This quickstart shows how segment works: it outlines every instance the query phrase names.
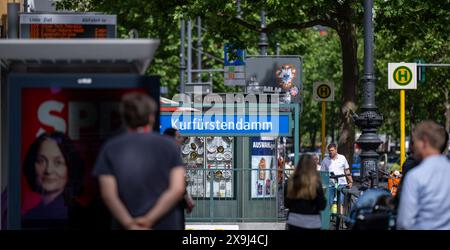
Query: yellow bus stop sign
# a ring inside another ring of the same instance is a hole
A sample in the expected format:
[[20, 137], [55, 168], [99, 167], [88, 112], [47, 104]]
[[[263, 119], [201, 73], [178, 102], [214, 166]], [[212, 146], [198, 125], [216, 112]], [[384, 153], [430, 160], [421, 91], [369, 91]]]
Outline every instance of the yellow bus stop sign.
[[402, 86], [406, 86], [407, 85], [411, 82], [412, 78], [412, 74], [411, 70], [407, 67], [403, 66], [400, 66], [394, 70], [393, 77], [395, 82], [400, 85]]
[[315, 82], [313, 85], [313, 98], [317, 101], [334, 101], [334, 84], [331, 82]]
[[388, 63], [388, 73], [389, 77], [388, 82], [388, 89], [417, 89], [417, 72], [416, 74], [417, 65], [414, 63]]
[[331, 94], [331, 90], [330, 86], [329, 86], [325, 84], [320, 84], [322, 85], [319, 85], [316, 91], [317, 91], [317, 95], [321, 98], [325, 99], [329, 97]]

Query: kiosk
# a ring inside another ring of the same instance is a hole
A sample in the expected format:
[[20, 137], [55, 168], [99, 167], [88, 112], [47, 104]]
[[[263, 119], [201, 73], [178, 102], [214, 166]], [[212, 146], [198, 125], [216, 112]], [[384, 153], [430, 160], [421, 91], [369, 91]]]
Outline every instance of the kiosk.
[[[187, 215], [187, 222], [274, 222], [284, 220], [285, 213], [281, 202], [283, 197], [284, 165], [279, 161], [285, 157], [280, 154], [283, 143], [283, 138], [289, 137], [293, 140], [295, 156], [299, 156], [299, 135], [298, 126], [300, 110], [300, 104], [276, 104], [275, 108], [271, 105], [260, 103], [241, 103], [218, 105], [218, 101], [212, 105], [193, 103], [189, 112], [161, 112], [161, 132], [170, 127], [177, 128], [183, 136], [187, 137], [182, 148], [183, 158], [187, 166], [187, 190], [195, 200], [196, 206], [192, 214]], [[216, 95], [215, 98], [226, 100], [228, 94]], [[167, 110], [169, 106], [179, 107], [175, 105], [165, 105], [161, 108]], [[204, 103], [212, 103], [205, 99]]]

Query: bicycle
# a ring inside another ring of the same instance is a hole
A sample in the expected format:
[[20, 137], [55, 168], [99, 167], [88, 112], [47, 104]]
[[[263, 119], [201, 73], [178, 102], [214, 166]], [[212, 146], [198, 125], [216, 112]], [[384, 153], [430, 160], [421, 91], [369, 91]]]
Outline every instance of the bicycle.
[[[358, 189], [352, 188], [353, 189], [345, 188], [339, 188], [338, 179], [342, 177], [351, 176], [351, 174], [335, 175], [331, 172], [330, 178], [335, 180], [335, 193], [337, 209], [337, 213], [331, 213], [331, 220], [332, 228], [336, 230], [346, 229], [350, 227], [351, 223], [349, 216], [352, 209], [358, 200], [358, 198], [367, 190], [374, 189], [374, 174], [372, 173], [377, 171], [369, 171], [369, 174], [360, 180], [362, 184]], [[344, 193], [344, 200], [343, 204], [341, 204], [341, 191]], [[377, 170], [384, 175], [389, 175], [381, 170]], [[369, 181], [370, 185], [363, 185], [368, 183]], [[343, 209], [340, 211], [341, 205]]]
[[[345, 218], [345, 222], [349, 229], [355, 230], [374, 229], [382, 230], [395, 228], [395, 217], [392, 209], [389, 205], [389, 199], [392, 198], [390, 192], [386, 189], [375, 187], [374, 183], [374, 179], [380, 172], [385, 178], [390, 174], [382, 170], [371, 170], [362, 180], [362, 184], [356, 192], [349, 192], [350, 196], [354, 196], [356, 199], [351, 199], [346, 208], [346, 214], [349, 214]], [[366, 184], [370, 182], [370, 186]]]
[[[349, 176], [352, 174], [334, 175], [332, 172], [329, 178], [334, 179], [335, 179], [334, 187], [335, 191], [335, 193], [333, 197], [336, 197], [336, 201], [337, 211], [336, 213], [332, 212], [331, 211], [330, 218], [330, 223], [332, 224], [331, 228], [335, 230], [339, 230], [344, 229], [345, 215], [340, 212], [344, 212], [345, 211], [340, 211], [341, 209], [340, 210], [342, 204], [341, 203], [341, 189], [343, 192], [344, 188], [339, 188], [339, 184], [338, 182], [339, 178]], [[334, 203], [333, 201], [332, 205], [332, 207]], [[345, 203], [345, 199], [344, 197], [344, 201]]]

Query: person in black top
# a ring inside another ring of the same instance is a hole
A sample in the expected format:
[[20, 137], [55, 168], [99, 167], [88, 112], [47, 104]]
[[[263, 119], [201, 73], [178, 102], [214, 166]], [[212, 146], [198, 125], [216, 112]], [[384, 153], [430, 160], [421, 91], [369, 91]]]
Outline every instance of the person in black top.
[[156, 119], [157, 103], [147, 95], [139, 92], [132, 92], [124, 95], [120, 107], [121, 116], [128, 129], [127, 133], [118, 136], [109, 140], [103, 147], [97, 159], [93, 174], [98, 177], [100, 186], [101, 196], [118, 224], [117, 228], [132, 229], [184, 230], [181, 220], [183, 211], [177, 205], [183, 197], [185, 190], [185, 168], [182, 161], [180, 147], [170, 138], [151, 131]]
[[417, 158], [414, 154], [414, 143], [411, 139], [411, 142], [409, 146], [410, 151], [407, 158], [403, 164], [402, 167], [402, 175], [403, 177], [412, 169], [416, 166], [420, 164], [421, 160]]
[[285, 188], [285, 207], [289, 209], [289, 212], [287, 220], [287, 228], [290, 230], [297, 230], [314, 229], [319, 230], [321, 227], [321, 222], [320, 211], [324, 210], [326, 206], [326, 199], [323, 192], [321, 180], [316, 168], [316, 164], [312, 155], [302, 155], [292, 177], [287, 182]]
[[[403, 164], [402, 167], [402, 178], [397, 191], [397, 195], [394, 197], [393, 202], [394, 206], [396, 211], [398, 208], [403, 187], [403, 180], [404, 180], [407, 173], [412, 169], [417, 166], [421, 163], [421, 160], [417, 157], [415, 156], [414, 151], [414, 142], [412, 139], [409, 146], [409, 153], [407, 158]], [[444, 153], [448, 146], [449, 135], [446, 131], [445, 136], [445, 141], [444, 146], [440, 149], [441, 153]]]
[[[195, 206], [195, 204], [192, 198], [186, 189], [184, 195], [183, 199], [180, 201], [179, 206], [182, 210], [186, 210], [187, 213], [191, 213], [193, 209]], [[187, 138], [182, 136], [178, 130], [170, 127], [164, 130], [163, 134], [171, 137], [174, 138], [178, 145], [181, 147], [181, 146]], [[182, 220], [183, 228], [185, 228], [185, 215], [183, 211], [182, 216]], [[187, 182], [185, 185], [187, 189]]]

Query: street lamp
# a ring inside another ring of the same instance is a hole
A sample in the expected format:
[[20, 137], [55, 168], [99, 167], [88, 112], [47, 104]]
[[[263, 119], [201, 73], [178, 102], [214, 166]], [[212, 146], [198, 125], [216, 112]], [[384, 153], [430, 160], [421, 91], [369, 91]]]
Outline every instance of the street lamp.
[[266, 14], [264, 10], [261, 10], [260, 12], [261, 30], [259, 38], [259, 43], [258, 43], [260, 50], [260, 55], [267, 55], [268, 39], [265, 29], [266, 27]]
[[361, 158], [361, 175], [364, 181], [368, 176], [371, 181], [371, 186], [378, 187], [378, 154], [376, 151], [379, 146], [382, 142], [377, 134], [377, 128], [382, 125], [383, 117], [378, 113], [378, 109], [375, 103], [375, 78], [373, 60], [373, 15], [373, 0], [364, 0], [364, 75], [362, 79], [363, 85], [363, 103], [360, 110], [360, 114], [353, 117], [356, 125], [361, 129], [362, 133], [357, 142], [361, 147], [362, 151], [360, 156]]

